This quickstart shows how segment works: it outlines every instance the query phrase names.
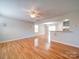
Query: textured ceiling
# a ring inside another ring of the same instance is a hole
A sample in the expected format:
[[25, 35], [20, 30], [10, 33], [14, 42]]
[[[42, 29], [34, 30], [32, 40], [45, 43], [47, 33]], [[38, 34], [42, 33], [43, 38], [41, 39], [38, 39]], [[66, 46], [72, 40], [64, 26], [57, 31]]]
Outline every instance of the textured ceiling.
[[74, 11], [79, 10], [79, 0], [0, 0], [0, 16], [7, 17], [5, 18], [10, 18], [18, 20], [33, 21], [35, 21], [35, 19], [31, 19], [33, 18], [29, 17], [29, 14], [28, 16], [25, 10], [29, 10], [33, 7], [34, 7], [38, 8], [41, 12], [42, 13], [44, 14], [42, 16], [44, 17], [39, 19], [39, 20], [43, 20], [55, 17], [63, 15]]

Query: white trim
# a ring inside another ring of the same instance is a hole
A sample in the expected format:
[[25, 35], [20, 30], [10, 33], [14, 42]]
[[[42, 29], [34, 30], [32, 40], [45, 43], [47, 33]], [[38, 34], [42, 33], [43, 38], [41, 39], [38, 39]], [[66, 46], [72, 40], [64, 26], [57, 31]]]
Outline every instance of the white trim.
[[20, 40], [26, 38], [28, 38], [36, 36], [37, 35], [33, 35], [26, 37], [27, 36], [23, 37], [22, 37], [11, 39], [9, 39], [4, 41], [0, 41], [0, 43], [10, 42], [11, 41]]
[[52, 41], [60, 43], [71, 46], [79, 48], [79, 46], [77, 45], [72, 44], [64, 42], [61, 42], [56, 40], [52, 40]]

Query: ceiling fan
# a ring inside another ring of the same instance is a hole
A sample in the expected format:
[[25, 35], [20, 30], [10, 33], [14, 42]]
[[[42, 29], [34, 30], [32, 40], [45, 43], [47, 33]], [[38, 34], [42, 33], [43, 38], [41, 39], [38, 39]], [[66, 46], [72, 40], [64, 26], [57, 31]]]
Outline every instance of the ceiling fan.
[[52, 12], [52, 9], [46, 9], [39, 7], [40, 8], [36, 7], [33, 7], [28, 10], [25, 10], [27, 16], [28, 16], [33, 19], [35, 20], [33, 21], [38, 21], [42, 20], [49, 19], [55, 16], [56, 14], [57, 16], [56, 12]]
[[31, 17], [31, 18], [38, 19], [42, 18], [43, 16], [43, 12], [38, 8], [33, 8], [35, 7], [31, 8], [30, 10], [25, 10], [27, 15]]

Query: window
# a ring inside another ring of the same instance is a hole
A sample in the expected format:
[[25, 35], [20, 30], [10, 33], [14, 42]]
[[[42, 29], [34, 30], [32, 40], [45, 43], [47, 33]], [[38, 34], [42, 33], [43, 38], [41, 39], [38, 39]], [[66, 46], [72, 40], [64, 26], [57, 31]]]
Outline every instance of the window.
[[50, 22], [42, 23], [48, 26], [48, 30], [51, 31], [69, 31], [70, 27], [70, 20], [69, 19], [65, 19], [63, 22], [59, 21], [55, 22]]
[[51, 25], [48, 27], [49, 31], [56, 31], [56, 25]]
[[35, 33], [39, 32], [38, 31], [38, 25], [36, 24], [35, 23], [34, 28]]
[[69, 19], [65, 19], [63, 22], [63, 31], [69, 31], [70, 25], [70, 20]]
[[57, 22], [46, 22], [48, 23], [43, 23], [46, 24], [48, 26], [48, 30], [51, 31], [56, 31], [56, 26]]

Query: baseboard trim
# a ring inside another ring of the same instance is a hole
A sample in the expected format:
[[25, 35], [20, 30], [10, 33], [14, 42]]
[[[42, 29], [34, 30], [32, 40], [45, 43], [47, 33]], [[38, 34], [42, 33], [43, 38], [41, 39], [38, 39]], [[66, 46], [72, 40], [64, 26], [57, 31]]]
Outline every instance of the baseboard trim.
[[56, 40], [52, 40], [53, 42], [57, 42], [62, 44], [74, 47], [79, 48], [79, 46], [72, 44], [64, 42], [61, 42]]
[[12, 41], [19, 40], [26, 38], [35, 37], [35, 35], [31, 35], [33, 36], [26, 37], [28, 36], [22, 37], [12, 39], [4, 40], [6, 41], [1, 41], [0, 43], [4, 43]]

